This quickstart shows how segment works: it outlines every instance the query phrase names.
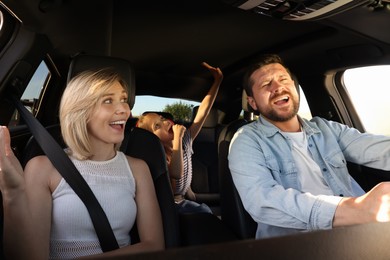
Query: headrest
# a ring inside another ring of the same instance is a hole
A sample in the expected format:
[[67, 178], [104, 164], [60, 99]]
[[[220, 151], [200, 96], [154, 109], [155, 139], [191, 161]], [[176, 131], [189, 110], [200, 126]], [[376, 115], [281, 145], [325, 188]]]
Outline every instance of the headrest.
[[127, 83], [128, 87], [128, 100], [130, 108], [132, 109], [134, 105], [135, 99], [135, 74], [133, 69], [129, 61], [123, 59], [105, 56], [79, 55], [72, 59], [69, 69], [68, 74], [67, 82], [69, 82], [72, 78], [78, 74], [83, 71], [90, 70], [96, 70], [105, 68], [109, 68], [114, 70], [118, 72], [122, 79]]
[[260, 115], [258, 111], [256, 111], [248, 104], [246, 91], [243, 88], [242, 97], [242, 108], [244, 112], [243, 116], [244, 118], [245, 119], [251, 121], [255, 120], [255, 116], [259, 116]]
[[245, 90], [246, 89], [243, 89], [242, 94], [242, 109], [246, 112], [255, 112], [252, 108], [248, 103], [247, 98], [247, 94]]

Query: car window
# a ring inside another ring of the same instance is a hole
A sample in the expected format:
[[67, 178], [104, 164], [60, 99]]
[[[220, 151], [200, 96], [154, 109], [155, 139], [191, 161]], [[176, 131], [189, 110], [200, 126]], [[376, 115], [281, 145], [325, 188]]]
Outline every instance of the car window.
[[346, 89], [364, 127], [367, 132], [378, 134], [390, 135], [390, 121], [386, 119], [386, 115], [390, 110], [390, 103], [388, 100], [388, 94], [390, 94], [390, 82], [387, 77], [390, 73], [390, 65], [383, 65], [381, 66], [374, 66], [355, 68], [346, 70], [343, 75], [343, 82]]
[[132, 117], [139, 117], [143, 112], [148, 111], [160, 111], [169, 112], [174, 115], [175, 120], [184, 123], [189, 123], [192, 117], [192, 109], [200, 104], [200, 102], [191, 101], [182, 99], [169, 98], [154, 96], [140, 95], [136, 97], [134, 108], [132, 110]]
[[300, 86], [300, 107], [298, 113], [301, 117], [310, 120], [312, 117], [312, 115], [305, 95], [304, 92]]
[[[43, 60], [35, 72], [24, 92], [21, 98], [21, 100], [25, 107], [35, 116], [39, 110], [40, 103], [42, 99], [48, 81], [51, 75], [46, 63]], [[20, 124], [20, 118], [16, 109], [14, 114], [9, 124], [9, 127], [16, 126]]]

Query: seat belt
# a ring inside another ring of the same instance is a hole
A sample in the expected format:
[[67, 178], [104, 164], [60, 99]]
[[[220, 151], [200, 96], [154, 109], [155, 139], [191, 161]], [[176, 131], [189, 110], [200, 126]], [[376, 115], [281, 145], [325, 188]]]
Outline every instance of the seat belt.
[[87, 208], [94, 227], [96, 232], [103, 252], [111, 251], [112, 250], [120, 248], [119, 247], [114, 234], [107, 217], [103, 209], [90, 188], [68, 156], [61, 147], [41, 124], [24, 106], [20, 100], [14, 96], [12, 96], [12, 101], [22, 117], [25, 121], [36, 140], [46, 155], [58, 171], [83, 202]]

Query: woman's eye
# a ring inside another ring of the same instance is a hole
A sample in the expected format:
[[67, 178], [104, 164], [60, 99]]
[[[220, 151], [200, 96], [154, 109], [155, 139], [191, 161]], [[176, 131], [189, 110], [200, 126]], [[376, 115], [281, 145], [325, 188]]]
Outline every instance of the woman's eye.
[[121, 101], [123, 103], [127, 103], [128, 101], [128, 99], [126, 98], [122, 98]]
[[104, 102], [102, 103], [107, 104], [111, 104], [112, 103], [112, 99], [106, 99], [102, 101]]

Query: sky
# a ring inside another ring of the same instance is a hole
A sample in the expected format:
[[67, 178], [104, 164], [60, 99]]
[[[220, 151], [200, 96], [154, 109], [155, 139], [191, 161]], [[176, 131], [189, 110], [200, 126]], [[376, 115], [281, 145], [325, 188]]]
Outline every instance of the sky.
[[369, 69], [365, 68], [357, 68], [352, 70], [348, 70], [344, 75], [344, 81], [350, 95], [354, 103], [355, 108], [366, 129], [367, 132], [390, 135], [390, 121], [388, 120], [386, 115], [390, 112], [390, 104], [389, 100], [390, 92], [390, 82], [389, 78], [390, 70], [390, 65], [384, 66], [373, 66]]
[[181, 102], [185, 104], [197, 106], [195, 105], [199, 105], [199, 102], [194, 102], [185, 100], [181, 100], [157, 97], [149, 96], [136, 96], [135, 104], [132, 110], [132, 115], [134, 116], [138, 116], [142, 114], [143, 112], [148, 111], [161, 111], [164, 109], [166, 105], [176, 103], [180, 101]]

